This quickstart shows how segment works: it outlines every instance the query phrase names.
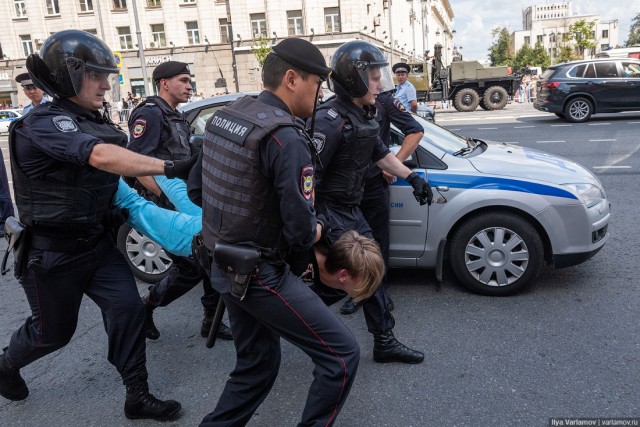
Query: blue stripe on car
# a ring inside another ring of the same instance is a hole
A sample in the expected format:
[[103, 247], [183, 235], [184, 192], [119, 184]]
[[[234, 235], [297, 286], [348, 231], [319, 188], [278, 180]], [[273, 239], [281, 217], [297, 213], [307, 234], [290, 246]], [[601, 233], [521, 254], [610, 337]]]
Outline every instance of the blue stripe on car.
[[[465, 175], [446, 174], [430, 173], [428, 181], [431, 186], [447, 186], [453, 188], [476, 189], [483, 189], [509, 191], [515, 191], [534, 194], [574, 199], [578, 199], [575, 195], [566, 190], [542, 184], [519, 180], [506, 178]], [[410, 184], [399, 178], [393, 185], [402, 186], [407, 186]], [[421, 171], [417, 171], [418, 175], [425, 179], [425, 172]]]

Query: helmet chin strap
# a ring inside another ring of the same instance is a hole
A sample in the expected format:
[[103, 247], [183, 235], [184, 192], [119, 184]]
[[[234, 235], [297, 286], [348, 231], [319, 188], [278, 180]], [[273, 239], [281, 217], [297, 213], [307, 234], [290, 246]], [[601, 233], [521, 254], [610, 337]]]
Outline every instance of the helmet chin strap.
[[317, 110], [318, 102], [318, 96], [321, 89], [321, 86], [324, 81], [325, 80], [321, 80], [318, 84], [317, 89], [315, 94], [315, 98], [313, 111], [311, 117], [311, 121], [310, 126], [307, 130], [307, 132], [311, 138], [313, 138], [315, 126], [315, 118]]

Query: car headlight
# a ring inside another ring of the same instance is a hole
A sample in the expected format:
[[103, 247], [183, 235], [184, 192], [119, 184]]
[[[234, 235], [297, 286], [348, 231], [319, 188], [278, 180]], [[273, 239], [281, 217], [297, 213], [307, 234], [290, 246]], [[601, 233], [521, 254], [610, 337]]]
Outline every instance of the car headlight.
[[580, 198], [581, 202], [585, 204], [588, 209], [604, 200], [606, 196], [603, 190], [596, 186], [592, 184], [563, 184], [573, 190]]

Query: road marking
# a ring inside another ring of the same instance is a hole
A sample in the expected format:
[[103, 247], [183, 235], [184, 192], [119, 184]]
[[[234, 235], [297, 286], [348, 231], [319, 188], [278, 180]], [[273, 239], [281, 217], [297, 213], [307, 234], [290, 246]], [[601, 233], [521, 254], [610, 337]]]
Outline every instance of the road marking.
[[590, 139], [589, 142], [610, 142], [617, 141], [616, 139]]
[[484, 128], [476, 128], [479, 130], [496, 130], [499, 128], [495, 127], [488, 127]]
[[571, 124], [558, 124], [554, 125], [550, 125], [550, 127], [569, 127], [573, 125]]
[[609, 125], [611, 125], [611, 123], [590, 123], [587, 125], [592, 126]]
[[563, 140], [544, 140], [542, 141], [536, 141], [536, 143], [542, 143], [540, 144], [547, 143], [563, 143], [567, 141]]
[[514, 126], [514, 129], [529, 128], [533, 128], [536, 126]]
[[517, 141], [512, 141], [510, 142], [504, 142], [504, 144], [512, 144], [516, 145], [520, 143]]
[[628, 124], [640, 124], [640, 122], [628, 122]]
[[593, 169], [631, 169], [631, 166], [624, 166], [611, 165], [607, 166], [593, 166]]
[[458, 131], [462, 129], [460, 128], [448, 128], [448, 130], [453, 131]]

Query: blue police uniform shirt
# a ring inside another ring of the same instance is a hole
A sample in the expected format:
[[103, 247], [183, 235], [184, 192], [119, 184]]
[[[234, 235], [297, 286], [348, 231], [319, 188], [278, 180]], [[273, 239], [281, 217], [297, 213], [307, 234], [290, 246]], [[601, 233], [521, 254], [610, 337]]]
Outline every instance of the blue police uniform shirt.
[[410, 110], [412, 101], [417, 101], [417, 95], [415, 87], [407, 80], [403, 85], [397, 85], [396, 89], [395, 98], [399, 100], [404, 106], [408, 110]]
[[[22, 113], [22, 115], [25, 115], [34, 109], [35, 107], [32, 102], [30, 104], [23, 108]], [[48, 101], [46, 97], [43, 97], [39, 105], [41, 105], [47, 103]]]

